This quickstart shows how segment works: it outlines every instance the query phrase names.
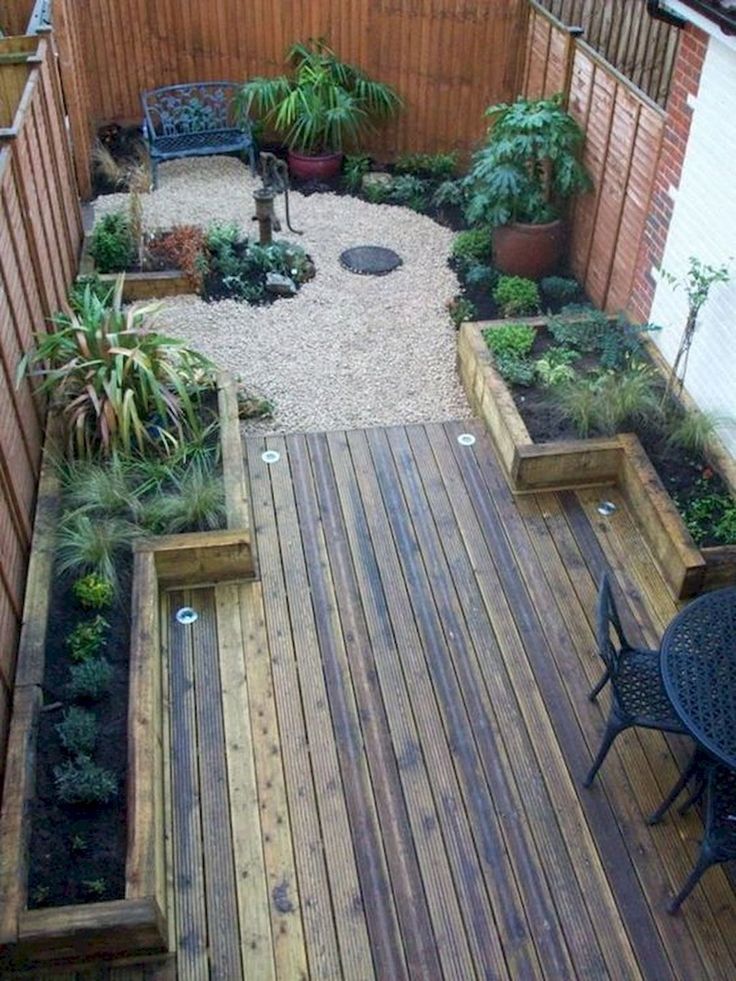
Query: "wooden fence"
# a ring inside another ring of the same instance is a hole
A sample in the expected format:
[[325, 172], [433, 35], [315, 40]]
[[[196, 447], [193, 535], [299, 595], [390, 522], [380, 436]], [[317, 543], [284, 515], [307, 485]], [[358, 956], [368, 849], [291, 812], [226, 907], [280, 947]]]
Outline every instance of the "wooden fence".
[[[298, 4], [288, 0], [208, 0], [161, 0], [156, 4], [133, 0], [65, 0], [65, 8], [80, 59], [77, 68], [87, 92], [92, 123], [140, 119], [140, 91], [162, 85], [196, 80], [243, 79], [256, 75], [273, 75], [282, 71], [284, 53], [293, 41], [325, 36], [343, 59], [357, 63], [373, 77], [396, 85], [407, 106], [399, 121], [385, 128], [369, 149], [387, 158], [401, 151], [470, 150], [485, 131], [483, 111], [491, 102], [514, 97], [524, 45], [526, 0], [368, 0], [316, 0]], [[55, 23], [61, 48], [62, 25]]]
[[581, 28], [583, 39], [634, 84], [663, 107], [666, 103], [680, 35], [678, 27], [648, 15], [646, 0], [543, 0], [539, 0], [540, 4], [564, 24]]
[[19, 359], [52, 314], [64, 304], [67, 288], [75, 276], [82, 234], [81, 218], [65, 122], [60, 81], [50, 39], [41, 36], [0, 39], [0, 638], [0, 771], [4, 761], [5, 741], [15, 667], [16, 644], [22, 615], [27, 558], [30, 543], [45, 413], [28, 380], [16, 387], [15, 376]]
[[522, 88], [525, 96], [536, 97], [562, 91], [567, 95], [569, 109], [586, 132], [584, 162], [594, 181], [594, 191], [577, 199], [571, 213], [571, 267], [595, 303], [614, 313], [627, 307], [639, 248], [649, 207], [664, 129], [665, 112], [603, 59], [587, 43], [570, 35], [569, 31], [538, 4], [532, 2]]

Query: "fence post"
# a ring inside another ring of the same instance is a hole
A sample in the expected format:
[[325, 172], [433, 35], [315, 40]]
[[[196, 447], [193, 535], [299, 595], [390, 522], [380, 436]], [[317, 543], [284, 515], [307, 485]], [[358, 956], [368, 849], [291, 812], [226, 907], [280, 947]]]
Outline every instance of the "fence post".
[[566, 109], [569, 109], [569, 103], [571, 88], [575, 56], [577, 47], [576, 42], [577, 38], [581, 37], [584, 32], [582, 27], [577, 26], [567, 27], [568, 37], [566, 51], [566, 59], [563, 92], [563, 103]]
[[77, 58], [78, 48], [73, 35], [74, 26], [71, 22], [67, 0], [54, 0], [54, 20], [53, 31], [58, 55], [62, 86], [70, 125], [72, 147], [78, 191], [82, 200], [88, 200], [92, 195], [90, 167], [90, 146], [89, 115], [87, 111], [88, 98], [83, 100], [83, 88], [86, 84], [85, 66], [79, 63]]

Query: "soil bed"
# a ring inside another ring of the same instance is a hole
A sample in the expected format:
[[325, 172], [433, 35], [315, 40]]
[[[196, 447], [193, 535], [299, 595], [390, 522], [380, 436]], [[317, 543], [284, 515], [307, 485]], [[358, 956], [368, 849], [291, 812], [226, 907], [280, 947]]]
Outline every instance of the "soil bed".
[[[706, 493], [717, 496], [730, 494], [728, 485], [710, 465], [702, 453], [688, 451], [667, 441], [667, 434], [658, 427], [644, 423], [633, 423], [625, 428], [637, 435], [660, 478], [681, 512], [687, 511], [689, 504]], [[555, 403], [549, 389], [537, 384], [526, 386], [506, 383], [532, 439], [537, 443], [580, 439], [579, 433]], [[718, 515], [699, 521], [698, 545], [702, 547], [724, 545], [724, 541], [715, 534]], [[540, 358], [555, 344], [554, 339], [544, 330], [538, 330], [530, 355], [532, 359]], [[575, 365], [581, 376], [600, 367], [597, 357], [589, 355], [583, 358]], [[655, 390], [659, 398], [664, 392], [664, 383], [658, 379]], [[608, 435], [600, 431], [591, 430], [590, 436]]]
[[[63, 718], [63, 709], [71, 704], [68, 692], [70, 658], [66, 646], [66, 638], [78, 621], [90, 618], [88, 613], [74, 599], [71, 586], [76, 577], [55, 574], [49, 613], [50, 630], [47, 635], [44, 698], [46, 706], [61, 705], [41, 712], [37, 745], [36, 793], [32, 807], [29, 878], [29, 909], [124, 898], [125, 887], [126, 831], [126, 796], [128, 677], [130, 633], [130, 611], [121, 600], [104, 613], [110, 625], [109, 640], [103, 655], [114, 670], [110, 690], [98, 703], [85, 703], [83, 707], [93, 712], [99, 724], [98, 742], [95, 751], [95, 762], [114, 773], [117, 780], [117, 794], [111, 802], [99, 805], [66, 805], [57, 800], [53, 770], [68, 759], [61, 746], [55, 727]], [[130, 597], [132, 561], [129, 555], [119, 569], [121, 581], [120, 597]]]

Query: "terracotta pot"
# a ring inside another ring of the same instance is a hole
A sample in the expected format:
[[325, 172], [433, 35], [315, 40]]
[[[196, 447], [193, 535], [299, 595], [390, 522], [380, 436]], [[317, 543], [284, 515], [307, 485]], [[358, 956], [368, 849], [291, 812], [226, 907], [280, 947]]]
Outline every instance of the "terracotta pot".
[[319, 155], [313, 155], [301, 154], [289, 149], [288, 154], [289, 169], [292, 175], [303, 180], [314, 180], [327, 179], [335, 176], [340, 170], [343, 158], [342, 152], [337, 152]]
[[566, 229], [563, 221], [559, 219], [553, 222], [542, 224], [532, 224], [512, 223], [493, 229], [493, 238], [494, 264], [504, 274], [536, 279], [551, 274], [560, 263], [564, 255], [566, 246]]

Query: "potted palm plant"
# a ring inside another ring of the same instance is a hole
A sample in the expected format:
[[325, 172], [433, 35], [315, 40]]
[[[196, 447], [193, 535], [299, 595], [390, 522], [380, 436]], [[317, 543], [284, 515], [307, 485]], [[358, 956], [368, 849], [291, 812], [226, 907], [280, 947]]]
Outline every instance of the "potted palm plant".
[[354, 144], [361, 132], [370, 128], [374, 120], [385, 119], [399, 110], [402, 101], [391, 86], [371, 80], [358, 68], [339, 60], [322, 39], [292, 45], [286, 59], [293, 67], [293, 74], [271, 78], [255, 77], [243, 85], [238, 100], [239, 111], [245, 117], [254, 111], [265, 125], [276, 131], [287, 142], [290, 171], [301, 179], [324, 178], [335, 175], [340, 169], [344, 144]]
[[564, 210], [567, 200], [591, 186], [591, 181], [579, 159], [584, 134], [575, 120], [564, 107], [560, 94], [546, 99], [518, 99], [513, 103], [493, 105], [485, 111], [491, 121], [486, 144], [474, 155], [471, 168], [465, 180], [466, 218], [472, 224], [492, 226], [495, 265], [506, 274], [537, 278], [549, 274], [559, 263], [565, 248]]

